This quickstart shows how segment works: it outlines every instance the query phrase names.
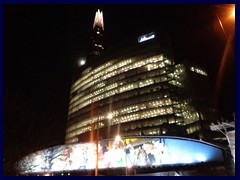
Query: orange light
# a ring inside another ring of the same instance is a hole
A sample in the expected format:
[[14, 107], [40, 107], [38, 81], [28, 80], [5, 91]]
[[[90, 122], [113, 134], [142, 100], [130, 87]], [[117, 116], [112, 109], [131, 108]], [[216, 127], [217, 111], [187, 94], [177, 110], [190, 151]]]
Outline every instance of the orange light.
[[234, 18], [235, 18], [235, 6], [233, 10], [232, 9], [231, 17]]

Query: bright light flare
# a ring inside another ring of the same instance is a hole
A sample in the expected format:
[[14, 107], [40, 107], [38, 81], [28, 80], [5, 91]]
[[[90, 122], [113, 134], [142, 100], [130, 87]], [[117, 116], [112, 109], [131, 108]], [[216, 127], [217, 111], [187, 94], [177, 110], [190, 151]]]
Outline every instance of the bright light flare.
[[81, 66], [85, 65], [86, 61], [85, 59], [81, 59], [78, 61], [78, 65]]
[[113, 117], [112, 113], [110, 113], [107, 115], [107, 119], [112, 119]]
[[206, 158], [204, 154], [200, 154], [196, 155], [196, 157], [197, 161], [201, 162], [205, 162], [206, 160]]
[[117, 141], [121, 141], [121, 137], [119, 136], [120, 135], [116, 136], [115, 140]]
[[186, 156], [182, 158], [182, 162], [188, 164], [193, 163], [194, 162], [192, 158], [190, 156]]
[[230, 17], [235, 19], [235, 5], [233, 9]]

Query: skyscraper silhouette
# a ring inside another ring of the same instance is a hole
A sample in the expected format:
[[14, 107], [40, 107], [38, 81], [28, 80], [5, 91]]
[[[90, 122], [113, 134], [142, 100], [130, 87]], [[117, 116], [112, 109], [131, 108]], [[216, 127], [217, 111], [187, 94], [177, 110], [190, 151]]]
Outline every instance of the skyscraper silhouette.
[[104, 49], [104, 27], [103, 16], [103, 12], [98, 9], [97, 13], [96, 11], [94, 22], [93, 25], [93, 29], [91, 37], [90, 47], [89, 51], [88, 60], [90, 60], [95, 57], [101, 55], [101, 54]]

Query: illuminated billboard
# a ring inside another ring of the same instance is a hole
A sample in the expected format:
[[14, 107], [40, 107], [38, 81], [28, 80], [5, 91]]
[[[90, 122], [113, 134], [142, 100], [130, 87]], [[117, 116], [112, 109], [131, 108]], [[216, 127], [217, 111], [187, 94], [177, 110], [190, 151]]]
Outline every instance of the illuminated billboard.
[[[142, 166], [153, 166], [173, 164], [189, 164], [205, 162], [224, 162], [222, 149], [216, 146], [200, 141], [190, 139], [167, 137], [134, 137], [128, 138], [106, 140], [101, 140], [98, 145], [98, 169], [123, 167]], [[38, 151], [29, 155], [24, 157], [21, 161], [18, 162], [17, 167], [20, 173], [52, 172], [72, 170], [78, 170], [95, 169], [96, 165], [96, 143], [77, 143], [75, 144], [61, 145]]]

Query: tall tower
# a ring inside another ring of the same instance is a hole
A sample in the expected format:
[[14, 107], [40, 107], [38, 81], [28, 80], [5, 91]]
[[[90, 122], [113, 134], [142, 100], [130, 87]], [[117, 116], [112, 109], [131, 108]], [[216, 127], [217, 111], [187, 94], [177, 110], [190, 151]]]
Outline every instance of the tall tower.
[[101, 54], [104, 49], [104, 42], [103, 44], [104, 36], [104, 29], [103, 16], [103, 12], [98, 9], [98, 11], [96, 12], [94, 21], [93, 26], [93, 31], [91, 36], [90, 49], [89, 55], [88, 59], [92, 59], [94, 57], [101, 55]]

